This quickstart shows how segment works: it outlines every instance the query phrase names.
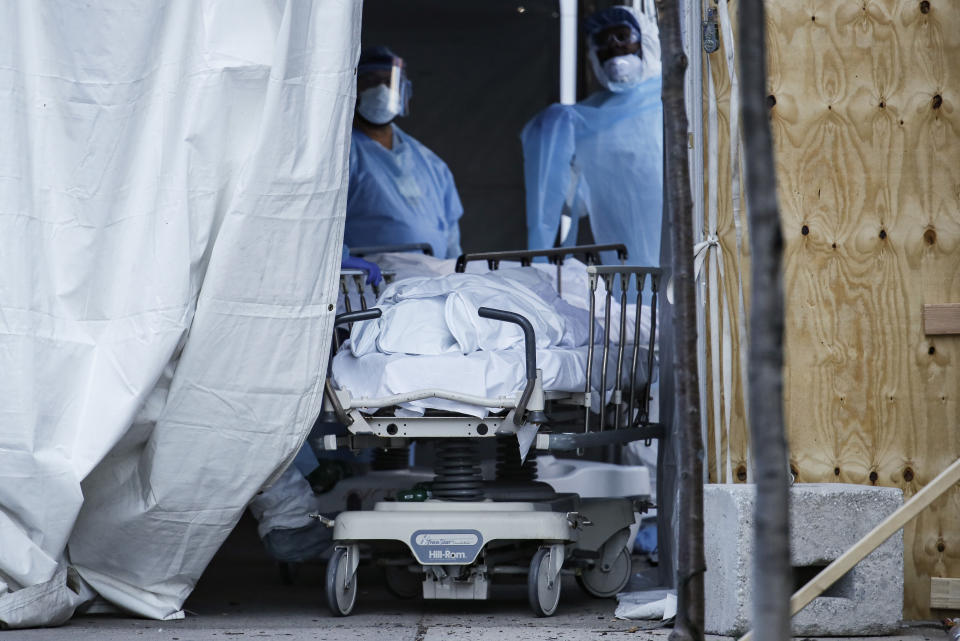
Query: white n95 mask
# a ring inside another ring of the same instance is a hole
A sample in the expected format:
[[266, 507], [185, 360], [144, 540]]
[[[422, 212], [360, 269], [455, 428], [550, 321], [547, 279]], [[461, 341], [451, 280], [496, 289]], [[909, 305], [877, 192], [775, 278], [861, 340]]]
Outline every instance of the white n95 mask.
[[628, 54], [611, 58], [603, 63], [602, 68], [607, 80], [606, 88], [615, 92], [621, 92], [638, 85], [642, 81], [644, 65], [640, 57], [634, 54]]
[[359, 95], [357, 111], [364, 119], [374, 124], [381, 125], [387, 124], [400, 114], [402, 107], [399, 95], [383, 84], [363, 90]]

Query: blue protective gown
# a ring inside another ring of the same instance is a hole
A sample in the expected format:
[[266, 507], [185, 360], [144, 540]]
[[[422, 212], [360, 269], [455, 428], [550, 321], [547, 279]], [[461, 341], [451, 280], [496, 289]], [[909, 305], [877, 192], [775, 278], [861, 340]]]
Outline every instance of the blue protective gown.
[[426, 242], [432, 246], [435, 256], [442, 258], [457, 257], [461, 252], [458, 222], [464, 211], [449, 168], [436, 154], [395, 125], [391, 125], [394, 133], [393, 149], [389, 150], [357, 129], [353, 129], [350, 159], [350, 171], [344, 244], [355, 247]]
[[[662, 206], [662, 121], [660, 76], [648, 79], [634, 89], [620, 93], [602, 90], [573, 106], [553, 104], [528, 122], [521, 134], [524, 156], [528, 245], [532, 250], [554, 246], [562, 210], [566, 209], [574, 218], [585, 209], [589, 216], [592, 232], [597, 243], [623, 243], [628, 247], [630, 265], [659, 265]], [[570, 237], [564, 244], [573, 244], [576, 227], [576, 219]]]

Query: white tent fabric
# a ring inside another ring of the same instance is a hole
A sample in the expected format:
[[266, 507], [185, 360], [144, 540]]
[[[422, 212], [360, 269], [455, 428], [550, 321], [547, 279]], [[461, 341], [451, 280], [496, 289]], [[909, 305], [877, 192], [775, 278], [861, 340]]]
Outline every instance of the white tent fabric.
[[182, 603], [251, 498], [281, 472], [295, 453], [317, 414], [336, 297], [362, 3], [344, 0], [106, 0], [83, 3], [19, 0], [0, 4], [0, 262], [0, 627], [60, 624], [95, 591], [116, 605], [149, 618], [179, 617]]

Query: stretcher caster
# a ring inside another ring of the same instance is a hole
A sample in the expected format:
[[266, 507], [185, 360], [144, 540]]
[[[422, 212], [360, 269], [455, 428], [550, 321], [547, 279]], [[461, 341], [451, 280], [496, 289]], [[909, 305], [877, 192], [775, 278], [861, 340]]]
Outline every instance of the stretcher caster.
[[386, 565], [384, 569], [385, 584], [389, 592], [398, 598], [407, 600], [416, 598], [422, 594], [423, 588], [423, 580], [420, 575], [411, 572], [405, 567], [401, 567], [393, 565]]
[[333, 616], [347, 616], [352, 612], [357, 596], [357, 568], [359, 561], [359, 552], [356, 545], [350, 546], [338, 546], [334, 551], [327, 565], [326, 578], [326, 597], [328, 606]]
[[610, 565], [605, 568], [603, 562], [603, 556], [591, 567], [583, 570], [576, 577], [577, 584], [586, 592], [592, 596], [599, 598], [607, 598], [615, 596], [625, 588], [632, 574], [632, 558], [627, 548], [621, 548], [619, 553]]
[[561, 586], [560, 570], [564, 560], [564, 545], [553, 545], [540, 548], [532, 558], [528, 575], [528, 597], [531, 608], [536, 616], [541, 617], [552, 616], [556, 611], [559, 601]]
[[285, 562], [278, 562], [278, 570], [281, 583], [286, 586], [290, 586], [294, 584], [297, 571], [296, 567], [293, 564]]

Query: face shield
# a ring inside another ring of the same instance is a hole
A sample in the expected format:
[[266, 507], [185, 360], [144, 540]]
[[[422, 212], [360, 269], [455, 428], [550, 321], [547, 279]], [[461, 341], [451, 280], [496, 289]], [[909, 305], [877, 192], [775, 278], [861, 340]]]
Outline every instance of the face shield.
[[386, 125], [396, 117], [407, 115], [409, 99], [411, 95], [411, 84], [406, 75], [404, 60], [396, 56], [364, 62], [358, 67], [357, 90], [357, 111], [362, 118], [376, 125]]
[[621, 25], [615, 25], [594, 33], [591, 37], [593, 47], [597, 50], [617, 50], [640, 42], [640, 32], [626, 23]]
[[587, 22], [588, 36], [588, 58], [599, 82], [607, 89], [616, 92], [624, 91], [640, 84], [644, 78], [644, 64], [642, 58], [641, 35], [636, 14], [628, 7], [613, 7], [593, 15]]

